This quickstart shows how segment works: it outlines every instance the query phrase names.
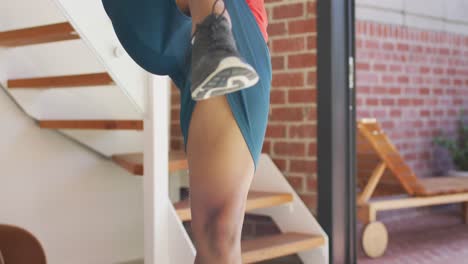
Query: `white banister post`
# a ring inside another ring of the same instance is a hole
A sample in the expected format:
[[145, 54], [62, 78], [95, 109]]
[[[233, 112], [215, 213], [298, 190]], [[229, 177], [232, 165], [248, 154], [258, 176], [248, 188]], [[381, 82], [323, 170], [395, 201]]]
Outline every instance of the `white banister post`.
[[149, 74], [148, 78], [146, 108], [144, 122], [145, 145], [144, 148], [144, 178], [143, 182], [144, 198], [144, 264], [169, 264], [169, 224], [170, 208], [168, 176], [168, 171], [169, 135], [168, 131], [169, 119], [169, 106], [170, 78], [163, 76], [158, 76]]

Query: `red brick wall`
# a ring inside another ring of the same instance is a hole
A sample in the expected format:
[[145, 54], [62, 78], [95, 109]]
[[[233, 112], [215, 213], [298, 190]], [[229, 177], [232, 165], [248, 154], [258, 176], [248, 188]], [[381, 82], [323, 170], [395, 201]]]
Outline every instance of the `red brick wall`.
[[419, 176], [432, 176], [445, 170], [449, 165], [445, 153], [437, 151], [432, 144], [433, 136], [442, 131], [446, 133], [452, 133], [461, 108], [468, 108], [468, 36], [409, 28], [401, 26], [380, 24], [372, 22], [358, 21], [356, 25], [357, 67], [357, 93], [358, 117], [371, 117], [376, 118], [380, 121], [392, 140]]
[[269, 26], [268, 30], [270, 38], [269, 44], [272, 56], [273, 76], [271, 95], [271, 112], [263, 151], [268, 153], [300, 195], [309, 208], [314, 209], [316, 201], [316, 70], [316, 2], [304, 0], [300, 1], [276, 0], [265, 0], [269, 17]]

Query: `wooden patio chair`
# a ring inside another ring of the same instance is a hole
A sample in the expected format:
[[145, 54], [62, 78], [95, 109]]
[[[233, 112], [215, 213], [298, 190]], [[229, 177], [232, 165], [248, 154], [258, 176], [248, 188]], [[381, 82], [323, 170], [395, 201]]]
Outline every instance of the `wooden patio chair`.
[[18, 227], [7, 225], [0, 225], [0, 264], [46, 264], [46, 257], [43, 249], [37, 238], [27, 231]]
[[[388, 241], [388, 233], [384, 225], [377, 221], [377, 213], [381, 211], [448, 204], [459, 203], [463, 204], [463, 216], [466, 224], [468, 224], [468, 178], [460, 177], [442, 177], [418, 178], [408, 165], [375, 119], [364, 119], [358, 121], [357, 146], [358, 161], [357, 180], [360, 191], [357, 199], [358, 217], [365, 225], [362, 235], [362, 244], [364, 252], [370, 257], [378, 257], [383, 255], [387, 247]], [[376, 193], [384, 193], [389, 190], [393, 192], [401, 190], [404, 196], [378, 198], [370, 200], [380, 187], [381, 191]]]

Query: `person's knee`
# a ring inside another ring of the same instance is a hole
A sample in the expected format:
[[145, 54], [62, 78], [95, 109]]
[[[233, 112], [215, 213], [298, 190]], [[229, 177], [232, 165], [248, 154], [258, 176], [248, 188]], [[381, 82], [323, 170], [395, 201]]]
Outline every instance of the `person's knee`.
[[238, 236], [237, 232], [239, 223], [236, 210], [228, 205], [221, 205], [223, 206], [207, 208], [206, 216], [207, 218], [204, 224], [204, 229], [206, 233], [211, 239], [215, 244], [220, 246], [220, 250], [225, 249], [231, 248], [234, 244]]
[[217, 204], [206, 204], [204, 209], [198, 212], [198, 218], [194, 215], [192, 226], [196, 237], [200, 238], [201, 241], [205, 241], [209, 243], [209, 245], [204, 245], [213, 253], [221, 257], [224, 256], [226, 257], [233, 252], [233, 248], [235, 248], [240, 240], [242, 220], [244, 211], [243, 200], [241, 197], [236, 197], [228, 200], [228, 201]]

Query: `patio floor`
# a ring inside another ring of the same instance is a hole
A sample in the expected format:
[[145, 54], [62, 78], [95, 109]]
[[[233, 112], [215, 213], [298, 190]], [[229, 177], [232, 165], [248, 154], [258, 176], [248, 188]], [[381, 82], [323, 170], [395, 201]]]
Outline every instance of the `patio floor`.
[[384, 222], [389, 232], [389, 246], [384, 256], [377, 259], [366, 258], [360, 249], [359, 254], [358, 264], [461, 264], [468, 263], [468, 225], [463, 224], [460, 210], [457, 207], [449, 210], [441, 210], [426, 212], [422, 214], [408, 218], [402, 219], [395, 218]]

